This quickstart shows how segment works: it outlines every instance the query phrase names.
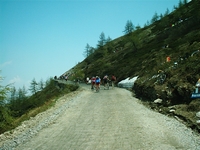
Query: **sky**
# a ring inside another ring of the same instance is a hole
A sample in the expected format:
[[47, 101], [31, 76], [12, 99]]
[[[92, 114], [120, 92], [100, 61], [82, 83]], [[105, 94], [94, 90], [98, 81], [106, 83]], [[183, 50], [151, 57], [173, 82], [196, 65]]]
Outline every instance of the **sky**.
[[0, 0], [0, 74], [4, 79], [0, 84], [4, 86], [8, 84], [11, 84], [17, 88], [21, 88], [24, 86], [28, 89], [32, 80], [34, 79], [38, 82], [41, 80], [45, 81], [51, 77], [59, 76], [73, 67], [78, 63], [84, 60], [84, 52], [87, 44], [93, 47], [96, 47], [101, 33], [104, 32], [106, 39], [109, 35], [110, 39], [114, 39], [124, 35], [123, 31], [124, 31], [127, 20], [131, 20], [134, 26], [140, 25], [142, 28], [147, 21], [150, 21], [155, 13], [160, 14], [164, 14], [168, 8], [171, 12], [175, 6], [178, 6], [179, 0]]

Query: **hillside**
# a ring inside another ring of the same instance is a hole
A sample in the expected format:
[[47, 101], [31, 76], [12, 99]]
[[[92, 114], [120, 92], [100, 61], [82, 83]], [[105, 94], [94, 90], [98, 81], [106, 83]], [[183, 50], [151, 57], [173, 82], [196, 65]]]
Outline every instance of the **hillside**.
[[[140, 98], [146, 104], [163, 113], [169, 113], [169, 107], [174, 109], [173, 114], [183, 119], [191, 127], [200, 130], [200, 128], [196, 121], [195, 115], [197, 111], [200, 111], [200, 99], [191, 99], [191, 95], [195, 88], [195, 84], [200, 77], [200, 51], [200, 27], [200, 1], [196, 0], [192, 0], [191, 2], [180, 7], [168, 15], [146, 27], [138, 29], [131, 33], [118, 38], [106, 44], [102, 47], [96, 49], [94, 53], [93, 53], [84, 60], [69, 71], [74, 73], [73, 79], [85, 80], [86, 77], [90, 77], [98, 75], [102, 78], [105, 74], [111, 75], [114, 74], [117, 78], [117, 82], [129, 77], [139, 76], [138, 80], [136, 81], [132, 90], [136, 97]], [[157, 81], [157, 77], [159, 70], [162, 70], [165, 77], [164, 82]], [[158, 105], [153, 103], [153, 101], [158, 98], [162, 99], [162, 103]], [[166, 62], [167, 57], [171, 60]]]

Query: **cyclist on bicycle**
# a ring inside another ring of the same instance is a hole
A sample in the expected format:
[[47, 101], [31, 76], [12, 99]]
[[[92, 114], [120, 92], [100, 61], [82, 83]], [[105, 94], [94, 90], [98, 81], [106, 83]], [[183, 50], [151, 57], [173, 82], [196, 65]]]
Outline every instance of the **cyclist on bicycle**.
[[111, 78], [112, 84], [112, 88], [114, 88], [115, 80], [116, 82], [116, 78], [113, 74]]
[[100, 77], [96, 76], [95, 84], [96, 86], [96, 91], [98, 92], [100, 87], [100, 83], [101, 81]]
[[91, 79], [91, 88], [93, 91], [95, 84], [96, 78], [93, 76]]
[[109, 78], [106, 74], [103, 79], [104, 87], [105, 90], [106, 88], [109, 89]]

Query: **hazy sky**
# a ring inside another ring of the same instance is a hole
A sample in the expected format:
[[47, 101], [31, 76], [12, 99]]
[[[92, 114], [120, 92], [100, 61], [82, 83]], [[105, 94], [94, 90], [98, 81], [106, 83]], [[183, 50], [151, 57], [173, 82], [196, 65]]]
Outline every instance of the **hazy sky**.
[[1, 76], [5, 77], [4, 81], [1, 84], [5, 85], [12, 82], [16, 88], [23, 87], [23, 84], [27, 89], [30, 85], [30, 82], [34, 77], [38, 83], [41, 79], [45, 80], [56, 75], [59, 76], [80, 62], [84, 59], [83, 53], [87, 43], [92, 47], [96, 47], [101, 33], [104, 32], [106, 37], [110, 36], [112, 40], [125, 34], [123, 33], [127, 20], [131, 20], [136, 27], [139, 24], [142, 28], [147, 21], [150, 21], [155, 13], [164, 14], [168, 8], [171, 12], [174, 6], [178, 6], [179, 0], [0, 0], [0, 64]]

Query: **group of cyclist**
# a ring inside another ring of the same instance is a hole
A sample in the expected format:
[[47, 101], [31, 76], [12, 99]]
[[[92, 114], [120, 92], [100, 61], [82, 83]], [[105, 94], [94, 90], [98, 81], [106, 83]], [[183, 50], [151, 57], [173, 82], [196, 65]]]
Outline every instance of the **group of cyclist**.
[[[100, 84], [103, 82], [101, 82], [101, 78], [98, 76], [95, 77], [94, 75], [91, 79], [91, 88], [92, 90], [96, 89], [97, 93], [98, 92], [100, 88]], [[112, 82], [112, 86], [114, 89], [115, 80], [116, 82], [116, 78], [113, 74], [111, 77], [111, 80], [108, 75], [106, 75], [103, 77], [103, 81], [104, 89], [109, 89], [110, 80]]]

